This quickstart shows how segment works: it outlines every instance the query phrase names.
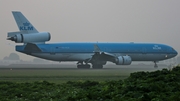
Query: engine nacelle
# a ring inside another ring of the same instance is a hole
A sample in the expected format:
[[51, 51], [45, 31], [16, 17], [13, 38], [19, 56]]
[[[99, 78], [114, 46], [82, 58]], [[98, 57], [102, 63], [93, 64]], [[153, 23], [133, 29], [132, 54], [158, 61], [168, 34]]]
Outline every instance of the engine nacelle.
[[116, 63], [115, 61], [116, 65], [130, 65], [132, 61], [131, 57], [129, 56], [120, 56], [116, 59]]
[[45, 32], [39, 32], [41, 33], [36, 33], [22, 34], [17, 34], [13, 36], [8, 38], [8, 40], [15, 41], [17, 43], [29, 43], [40, 42], [44, 42], [49, 41], [51, 37], [50, 34], [51, 33]]

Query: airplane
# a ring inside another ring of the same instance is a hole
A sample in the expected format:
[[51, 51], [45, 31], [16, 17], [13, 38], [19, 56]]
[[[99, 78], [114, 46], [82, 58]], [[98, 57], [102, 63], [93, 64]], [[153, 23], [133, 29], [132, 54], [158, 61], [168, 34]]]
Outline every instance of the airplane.
[[51, 37], [50, 33], [48, 32], [39, 32], [27, 19], [21, 12], [17, 11], [12, 11], [12, 13], [19, 29], [19, 31], [15, 32], [8, 32], [7, 35], [7, 40], [10, 40], [15, 42], [16, 43], [24, 43], [21, 45], [16, 45], [16, 51], [29, 55], [40, 58], [55, 61], [62, 62], [69, 61], [67, 62], [76, 61], [77, 63], [77, 68], [91, 68], [91, 64], [93, 69], [102, 69], [104, 64], [105, 66], [107, 62], [111, 62], [116, 64], [117, 65], [129, 65], [134, 61], [150, 61], [154, 62], [154, 67], [156, 68], [158, 67], [157, 62], [163, 60], [169, 59], [175, 57], [178, 53], [177, 51], [170, 46], [164, 44], [154, 43], [136, 43], [132, 42], [128, 43], [107, 43], [91, 42], [75, 43], [71, 42], [67, 43], [47, 43], [45, 42], [50, 41]]

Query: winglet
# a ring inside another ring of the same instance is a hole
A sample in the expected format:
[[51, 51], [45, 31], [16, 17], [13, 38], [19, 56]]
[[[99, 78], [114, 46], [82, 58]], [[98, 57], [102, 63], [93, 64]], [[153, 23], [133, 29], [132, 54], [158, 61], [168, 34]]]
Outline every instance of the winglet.
[[94, 52], [101, 52], [100, 49], [97, 44], [94, 44]]

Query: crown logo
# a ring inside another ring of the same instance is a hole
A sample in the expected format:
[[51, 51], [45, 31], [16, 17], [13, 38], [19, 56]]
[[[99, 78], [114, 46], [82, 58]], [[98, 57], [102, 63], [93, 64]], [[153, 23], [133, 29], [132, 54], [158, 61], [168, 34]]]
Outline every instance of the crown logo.
[[160, 49], [162, 48], [157, 45], [154, 45], [153, 49]]
[[22, 24], [25, 26], [29, 26], [31, 24], [27, 22]]

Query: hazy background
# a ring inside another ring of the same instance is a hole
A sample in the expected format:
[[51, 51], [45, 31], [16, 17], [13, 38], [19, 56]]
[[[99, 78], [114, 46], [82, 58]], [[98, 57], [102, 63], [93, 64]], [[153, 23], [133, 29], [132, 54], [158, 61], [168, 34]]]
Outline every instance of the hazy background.
[[21, 11], [29, 20], [36, 28], [39, 31], [47, 31], [51, 33], [51, 42], [115, 42], [146, 42], [161, 43], [169, 45], [173, 47], [180, 53], [180, 10], [180, 0], [0, 0], [0, 58], [1, 59], [13, 52], [18, 54], [22, 60], [29, 60], [35, 57], [28, 56], [17, 52], [16, 53], [13, 45], [17, 45], [13, 42], [6, 40], [7, 32], [19, 31], [13, 17], [11, 11]]

